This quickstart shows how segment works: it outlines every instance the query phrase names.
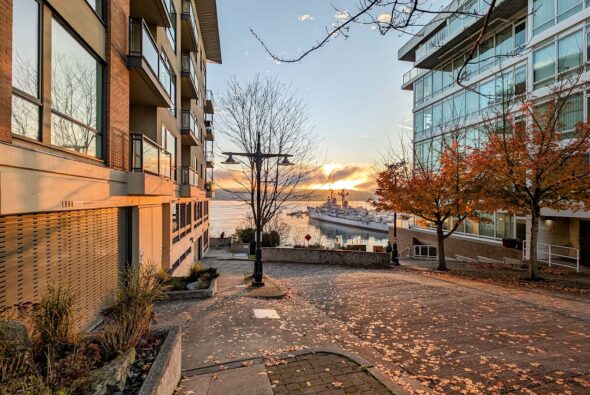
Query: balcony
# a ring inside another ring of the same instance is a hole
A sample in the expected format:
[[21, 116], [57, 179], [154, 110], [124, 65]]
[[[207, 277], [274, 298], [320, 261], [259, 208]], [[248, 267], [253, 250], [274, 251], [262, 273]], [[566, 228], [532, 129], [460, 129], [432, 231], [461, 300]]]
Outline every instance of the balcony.
[[207, 159], [206, 162], [206, 168], [209, 169], [213, 169], [214, 167], [214, 160], [212, 159]]
[[131, 16], [143, 19], [149, 24], [165, 27], [172, 27], [172, 22], [170, 16], [170, 2], [173, 0], [130, 0], [130, 14]]
[[215, 185], [213, 181], [206, 181], [205, 184], [206, 197], [209, 199], [211, 199], [215, 197]]
[[198, 174], [194, 169], [188, 166], [183, 166], [181, 170], [181, 197], [196, 197], [198, 193], [198, 183], [199, 179]]
[[189, 52], [196, 52], [198, 48], [198, 31], [196, 21], [196, 15], [193, 8], [192, 0], [182, 0], [181, 27], [181, 45], [182, 51]]
[[127, 58], [127, 64], [130, 70], [130, 100], [132, 105], [137, 105], [163, 107], [172, 108], [171, 94], [172, 88], [172, 78], [171, 73], [164, 56], [159, 52], [155, 41], [146, 23], [143, 19], [135, 18], [130, 18], [129, 31], [129, 54]]
[[211, 120], [206, 120], [205, 122], [206, 130], [205, 139], [208, 141], [214, 141], [214, 136], [213, 129], [212, 124], [213, 126], [213, 121]]
[[197, 73], [193, 53], [183, 53], [181, 60], [181, 77], [182, 75], [181, 84], [181, 94], [183, 98], [190, 99], [198, 99], [199, 95], [198, 82]]
[[[489, 5], [487, 0], [464, 0], [457, 3], [462, 11], [477, 14], [477, 16], [470, 15], [464, 16], [456, 15], [447, 19], [441, 24], [440, 20], [432, 21], [432, 26], [441, 25], [434, 30], [428, 32], [422, 37], [428, 37], [424, 42], [420, 36], [421, 43], [415, 46], [414, 58], [416, 67], [430, 69], [451, 58], [460, 52], [465, 51], [465, 47], [462, 43], [472, 35], [478, 33], [486, 20], [481, 16], [486, 14]], [[508, 20], [527, 8], [527, 0], [514, 0], [510, 1], [500, 0], [497, 4], [488, 27], [488, 31], [493, 31], [503, 20]], [[407, 60], [412, 59], [411, 50], [401, 55], [400, 59]], [[428, 25], [423, 31], [429, 29]]]
[[189, 110], [183, 110], [181, 118], [181, 140], [182, 144], [189, 146], [199, 146], [199, 141], [197, 120], [194, 114]]
[[172, 155], [154, 142], [142, 134], [131, 134], [131, 161], [130, 172], [128, 175], [128, 193], [131, 195], [146, 195], [159, 196], [172, 195], [174, 192], [174, 183], [171, 179], [173, 172]]
[[413, 82], [419, 77], [429, 71], [425, 69], [413, 68], [407, 72], [403, 75], [402, 89], [405, 90], [413, 90]]

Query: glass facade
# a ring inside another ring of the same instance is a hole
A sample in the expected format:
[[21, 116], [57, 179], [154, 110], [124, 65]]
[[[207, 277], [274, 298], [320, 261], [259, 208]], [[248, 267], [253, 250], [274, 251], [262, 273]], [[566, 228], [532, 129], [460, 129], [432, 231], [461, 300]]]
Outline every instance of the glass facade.
[[52, 19], [51, 90], [52, 122], [51, 135], [51, 144], [81, 153], [97, 157], [101, 156], [103, 85], [103, 72], [101, 63], [80, 44], [57, 20]]
[[557, 23], [561, 22], [582, 10], [584, 6], [584, 0], [534, 0], [532, 5], [533, 23], [533, 34], [538, 34], [551, 27]]
[[12, 116], [11, 125], [13, 134], [39, 140], [40, 136], [40, 36], [39, 28], [40, 16], [39, 4], [34, 0], [20, 0], [13, 3], [13, 34], [12, 57], [13, 61], [12, 72], [13, 97], [12, 102]]

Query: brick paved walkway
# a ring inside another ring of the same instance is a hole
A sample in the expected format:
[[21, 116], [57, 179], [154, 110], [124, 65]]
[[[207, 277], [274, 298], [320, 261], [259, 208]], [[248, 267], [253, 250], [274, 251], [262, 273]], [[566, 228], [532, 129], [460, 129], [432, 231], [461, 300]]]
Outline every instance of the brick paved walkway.
[[384, 385], [367, 372], [358, 364], [340, 355], [325, 353], [316, 353], [314, 354], [306, 354], [287, 359], [285, 364], [279, 364], [275, 366], [267, 367], [267, 372], [273, 388], [276, 395], [309, 394], [391, 394]]

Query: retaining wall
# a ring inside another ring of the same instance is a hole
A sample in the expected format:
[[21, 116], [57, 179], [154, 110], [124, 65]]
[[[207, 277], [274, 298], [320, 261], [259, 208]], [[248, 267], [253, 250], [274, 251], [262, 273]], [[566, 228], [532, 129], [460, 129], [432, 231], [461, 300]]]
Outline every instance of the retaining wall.
[[386, 253], [380, 253], [353, 251], [312, 249], [298, 248], [262, 248], [262, 260], [268, 262], [297, 263], [315, 264], [336, 265], [361, 268], [384, 269], [388, 267], [390, 255]]

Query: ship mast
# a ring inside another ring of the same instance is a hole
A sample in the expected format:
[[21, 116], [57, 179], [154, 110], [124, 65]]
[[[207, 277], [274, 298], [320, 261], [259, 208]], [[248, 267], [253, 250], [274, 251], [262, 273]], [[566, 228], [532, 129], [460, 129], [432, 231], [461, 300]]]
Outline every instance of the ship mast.
[[348, 193], [343, 189], [342, 191], [337, 194], [340, 196], [341, 196], [342, 206], [343, 207], [344, 207], [345, 199], [345, 197], [349, 195], [349, 193]]

